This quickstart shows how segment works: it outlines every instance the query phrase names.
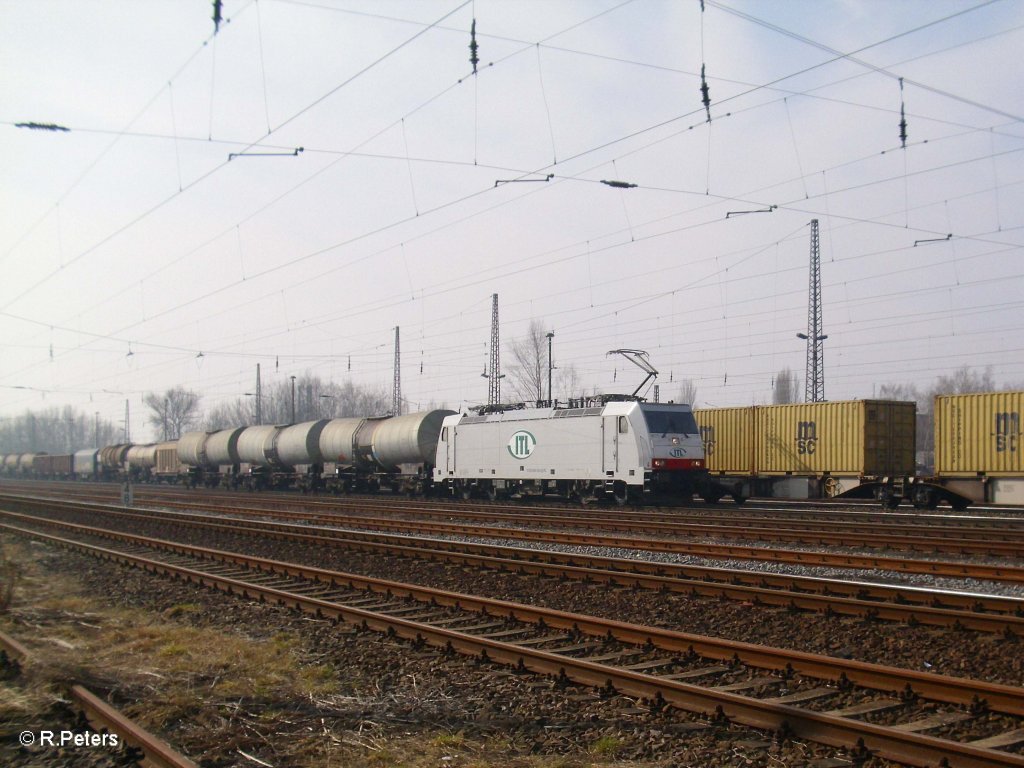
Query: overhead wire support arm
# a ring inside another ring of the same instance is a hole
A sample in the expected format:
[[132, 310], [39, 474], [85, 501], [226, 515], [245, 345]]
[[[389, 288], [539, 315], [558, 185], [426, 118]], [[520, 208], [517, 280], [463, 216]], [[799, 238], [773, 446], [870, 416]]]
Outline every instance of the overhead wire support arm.
[[648, 354], [645, 350], [625, 349], [616, 349], [608, 352], [607, 355], [617, 354], [621, 355], [648, 374], [641, 383], [633, 392], [631, 397], [635, 397], [652, 379], [656, 378], [659, 372], [648, 360]]
[[507, 179], [500, 179], [495, 181], [495, 187], [496, 187], [502, 184], [536, 182], [548, 182], [554, 178], [554, 174], [552, 173], [543, 178], [529, 178]]
[[926, 244], [928, 243], [943, 242], [951, 240], [953, 234], [949, 233], [944, 237], [938, 238], [922, 239], [914, 241], [914, 247], [916, 247], [920, 244], [924, 243]]
[[229, 153], [228, 160], [230, 161], [237, 157], [290, 157], [297, 156], [304, 151], [304, 147], [299, 147], [291, 152], [266, 152], [262, 153], [256, 152], [251, 152]]
[[727, 212], [726, 217], [727, 219], [735, 216], [760, 213], [771, 213], [779, 207], [773, 204], [767, 208], [754, 210], [742, 211], [733, 211]]

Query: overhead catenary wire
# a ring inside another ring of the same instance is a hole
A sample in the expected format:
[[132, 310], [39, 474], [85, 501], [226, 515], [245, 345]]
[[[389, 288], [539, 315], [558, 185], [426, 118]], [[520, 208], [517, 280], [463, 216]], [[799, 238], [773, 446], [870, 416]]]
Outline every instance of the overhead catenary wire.
[[[408, 150], [407, 153], [407, 163], [409, 162], [408, 155]], [[828, 196], [827, 195], [825, 198], [826, 202], [828, 198]], [[801, 177], [803, 178], [803, 173], [801, 173]], [[994, 162], [994, 157], [992, 160], [993, 164]]]
[[[710, 158], [709, 161], [710, 163]], [[600, 14], [599, 13], [599, 15], [600, 15]], [[870, 46], [869, 45], [869, 47], [870, 47]]]

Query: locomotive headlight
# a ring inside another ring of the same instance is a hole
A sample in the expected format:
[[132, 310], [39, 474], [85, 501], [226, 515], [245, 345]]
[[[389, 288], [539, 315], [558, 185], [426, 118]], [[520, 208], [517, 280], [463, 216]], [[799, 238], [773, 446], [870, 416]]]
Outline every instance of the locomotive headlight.
[[679, 445], [680, 441], [678, 437], [673, 437], [670, 442], [674, 445]]

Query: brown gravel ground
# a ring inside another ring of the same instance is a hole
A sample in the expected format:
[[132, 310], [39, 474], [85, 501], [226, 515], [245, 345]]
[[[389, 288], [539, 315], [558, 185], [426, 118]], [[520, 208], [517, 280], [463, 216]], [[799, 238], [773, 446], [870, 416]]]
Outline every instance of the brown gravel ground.
[[[60, 692], [70, 679], [85, 683], [203, 765], [212, 767], [369, 766], [374, 767], [545, 768], [701, 766], [803, 766], [819, 768], [852, 764], [844, 752], [794, 740], [774, 744], [770, 735], [669, 710], [656, 714], [628, 697], [602, 698], [584, 687], [559, 688], [543, 676], [523, 675], [460, 657], [448, 658], [370, 633], [99, 562], [91, 558], [0, 534], [7, 560], [19, 570], [12, 606], [0, 615], [0, 628], [23, 640], [39, 658], [18, 677], [0, 682], [0, 764], [14, 766], [62, 766], [116, 768], [124, 763], [123, 755], [22, 749], [16, 742], [19, 731], [73, 727], [73, 717], [60, 702]], [[864, 768], [890, 766], [885, 760], [869, 759]]]
[[853, 617], [830, 617], [738, 602], [597, 585], [465, 568], [456, 564], [434, 563], [422, 560], [277, 542], [240, 535], [220, 535], [214, 540], [192, 530], [163, 525], [135, 525], [117, 521], [107, 526], [205, 546], [215, 547], [368, 576], [406, 582], [666, 628], [674, 630], [918, 670], [1020, 686], [1024, 685], [1024, 642], [992, 634], [885, 622], [871, 622]]

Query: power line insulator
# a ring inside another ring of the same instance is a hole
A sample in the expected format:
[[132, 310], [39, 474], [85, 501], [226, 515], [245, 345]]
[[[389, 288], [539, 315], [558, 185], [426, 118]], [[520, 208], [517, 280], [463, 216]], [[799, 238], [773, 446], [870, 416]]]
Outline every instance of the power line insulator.
[[705, 66], [702, 62], [701, 75], [701, 86], [700, 90], [702, 95], [702, 102], [705, 108], [707, 117], [707, 122], [711, 122], [709, 87], [706, 80], [705, 71]]
[[477, 67], [479, 62], [478, 53], [478, 45], [475, 32], [476, 22], [474, 17], [471, 27], [471, 40], [469, 47], [471, 55], [469, 60], [473, 68], [473, 74], [477, 75]]

